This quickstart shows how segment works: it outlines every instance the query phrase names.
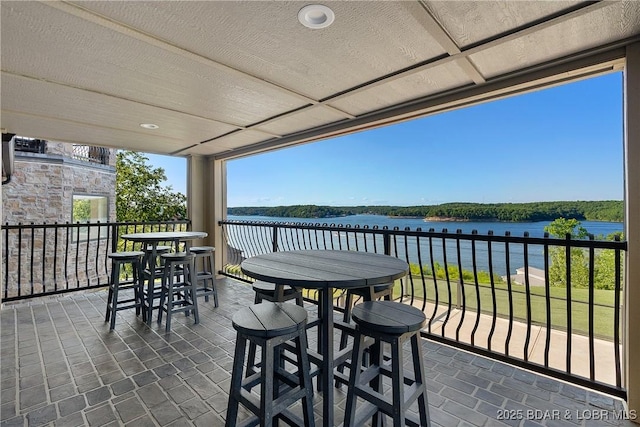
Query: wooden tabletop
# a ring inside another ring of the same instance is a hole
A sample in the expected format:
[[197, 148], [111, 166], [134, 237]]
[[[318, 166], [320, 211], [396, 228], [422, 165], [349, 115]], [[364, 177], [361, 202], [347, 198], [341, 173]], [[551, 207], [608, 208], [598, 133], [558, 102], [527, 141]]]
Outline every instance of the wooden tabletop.
[[320, 289], [329, 287], [340, 288], [361, 287], [386, 283], [403, 277], [409, 273], [409, 265], [405, 261], [386, 255], [354, 251], [330, 250], [298, 250], [277, 252], [251, 257], [242, 262], [241, 269], [243, 273], [256, 279], [278, 284], [286, 284], [308, 288]]
[[207, 232], [189, 231], [169, 231], [165, 232], [153, 232], [137, 233], [125, 234], [121, 236], [123, 239], [138, 242], [158, 242], [165, 241], [188, 240], [203, 238], [208, 236]]

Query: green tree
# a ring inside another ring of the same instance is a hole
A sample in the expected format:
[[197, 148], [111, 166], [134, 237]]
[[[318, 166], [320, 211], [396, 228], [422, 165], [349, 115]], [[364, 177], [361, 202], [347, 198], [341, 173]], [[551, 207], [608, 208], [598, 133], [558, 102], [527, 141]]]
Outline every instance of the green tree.
[[[572, 287], [588, 287], [588, 258], [584, 250], [580, 248], [570, 248], [570, 278]], [[574, 219], [567, 219], [562, 217], [555, 220], [543, 229], [554, 237], [561, 238], [565, 238], [569, 236], [573, 239], [581, 239], [587, 237], [588, 233], [578, 220]], [[551, 261], [549, 272], [550, 285], [567, 287], [567, 253], [565, 247], [554, 247], [549, 250]]]
[[186, 218], [186, 195], [173, 191], [172, 186], [162, 186], [161, 183], [167, 179], [163, 168], [154, 168], [148, 164], [148, 158], [139, 153], [130, 151], [119, 151], [117, 155], [116, 170], [116, 213], [117, 221], [163, 221]]
[[72, 214], [73, 222], [88, 222], [91, 218], [91, 207], [89, 199], [74, 199], [73, 202], [73, 208]]
[[[615, 251], [607, 249], [595, 251], [594, 260], [594, 288], [599, 289], [606, 289], [611, 290], [615, 288]], [[571, 248], [570, 253], [571, 275], [571, 287], [585, 288], [589, 286], [589, 258], [588, 253], [585, 249], [577, 248]], [[581, 239], [587, 237], [589, 233], [582, 227], [580, 222], [574, 219], [557, 218], [544, 229], [555, 237], [564, 238], [568, 235], [573, 239]], [[551, 264], [549, 270], [550, 284], [557, 286], [566, 286], [566, 247], [555, 247], [550, 249]], [[612, 241], [617, 237], [623, 238], [622, 233], [612, 233], [605, 238]], [[600, 240], [605, 237], [599, 236]]]
[[548, 232], [551, 235], [560, 238], [564, 238], [568, 235], [570, 235], [572, 239], [582, 239], [588, 236], [588, 231], [583, 227], [581, 225], [580, 221], [573, 219], [568, 219], [561, 217], [555, 220], [548, 225], [544, 227], [544, 231]]
[[[600, 289], [615, 290], [615, 269], [616, 265], [615, 258], [615, 251], [610, 249], [603, 249], [598, 251], [595, 260], [595, 276], [594, 280], [596, 289]], [[602, 239], [609, 240], [624, 240], [624, 234], [621, 232], [613, 232]], [[623, 269], [621, 264], [619, 272], [621, 273], [618, 279], [622, 284]]]

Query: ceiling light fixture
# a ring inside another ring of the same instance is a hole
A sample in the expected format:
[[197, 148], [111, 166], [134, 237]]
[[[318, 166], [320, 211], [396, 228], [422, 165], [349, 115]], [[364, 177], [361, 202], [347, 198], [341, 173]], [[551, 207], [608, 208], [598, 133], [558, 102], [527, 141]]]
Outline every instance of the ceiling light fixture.
[[329, 7], [322, 5], [307, 5], [298, 11], [298, 19], [303, 26], [313, 29], [318, 29], [325, 28], [331, 25], [335, 18], [335, 14]]
[[158, 129], [159, 129], [159, 126], [155, 124], [151, 123], [144, 123], [140, 124], [140, 127], [147, 129], [153, 130]]

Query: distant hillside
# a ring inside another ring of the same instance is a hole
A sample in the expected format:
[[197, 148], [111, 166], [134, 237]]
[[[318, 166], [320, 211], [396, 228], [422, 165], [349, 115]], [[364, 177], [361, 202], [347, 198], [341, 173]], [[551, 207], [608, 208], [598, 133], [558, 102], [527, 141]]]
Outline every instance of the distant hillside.
[[623, 201], [558, 201], [554, 202], [509, 203], [482, 204], [476, 203], [449, 203], [438, 205], [416, 206], [358, 206], [340, 207], [332, 206], [300, 205], [269, 207], [240, 207], [228, 208], [228, 215], [249, 216], [260, 216], [314, 218], [324, 218], [344, 216], [359, 214], [372, 214], [388, 216], [428, 218], [432, 220], [446, 219], [470, 221], [494, 221], [517, 222], [552, 221], [560, 217], [581, 220], [623, 222]]

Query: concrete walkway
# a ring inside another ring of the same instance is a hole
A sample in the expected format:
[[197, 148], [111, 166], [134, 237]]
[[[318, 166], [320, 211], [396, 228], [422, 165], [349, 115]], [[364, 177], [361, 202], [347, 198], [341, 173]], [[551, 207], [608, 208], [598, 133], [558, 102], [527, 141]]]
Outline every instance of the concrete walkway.
[[[595, 371], [595, 380], [607, 384], [616, 385], [614, 343], [610, 341], [599, 339], [594, 339]], [[590, 378], [589, 347], [589, 338], [583, 335], [571, 334], [571, 373], [586, 378]], [[550, 336], [548, 360], [548, 366], [566, 372], [567, 357], [566, 359], [568, 334], [563, 331], [552, 329]], [[440, 337], [444, 326], [444, 336], [451, 339], [456, 339], [456, 332], [462, 316], [462, 310], [452, 309], [445, 328], [444, 323], [446, 315], [445, 309], [441, 305], [431, 325], [431, 333]], [[542, 326], [532, 325], [530, 333], [527, 356], [529, 361], [544, 366], [547, 328]], [[527, 331], [526, 323], [513, 321], [509, 347], [509, 355], [524, 360]], [[509, 323], [508, 319], [497, 318], [494, 332], [491, 338], [491, 350], [501, 353], [505, 352]], [[488, 350], [489, 336], [492, 324], [492, 316], [481, 314], [474, 338], [474, 345]], [[462, 322], [462, 326], [458, 332], [460, 341], [470, 343], [476, 320], [476, 313], [467, 311]], [[433, 304], [427, 304], [425, 311], [429, 319], [434, 312]], [[622, 357], [622, 348], [620, 348], [620, 357]]]

